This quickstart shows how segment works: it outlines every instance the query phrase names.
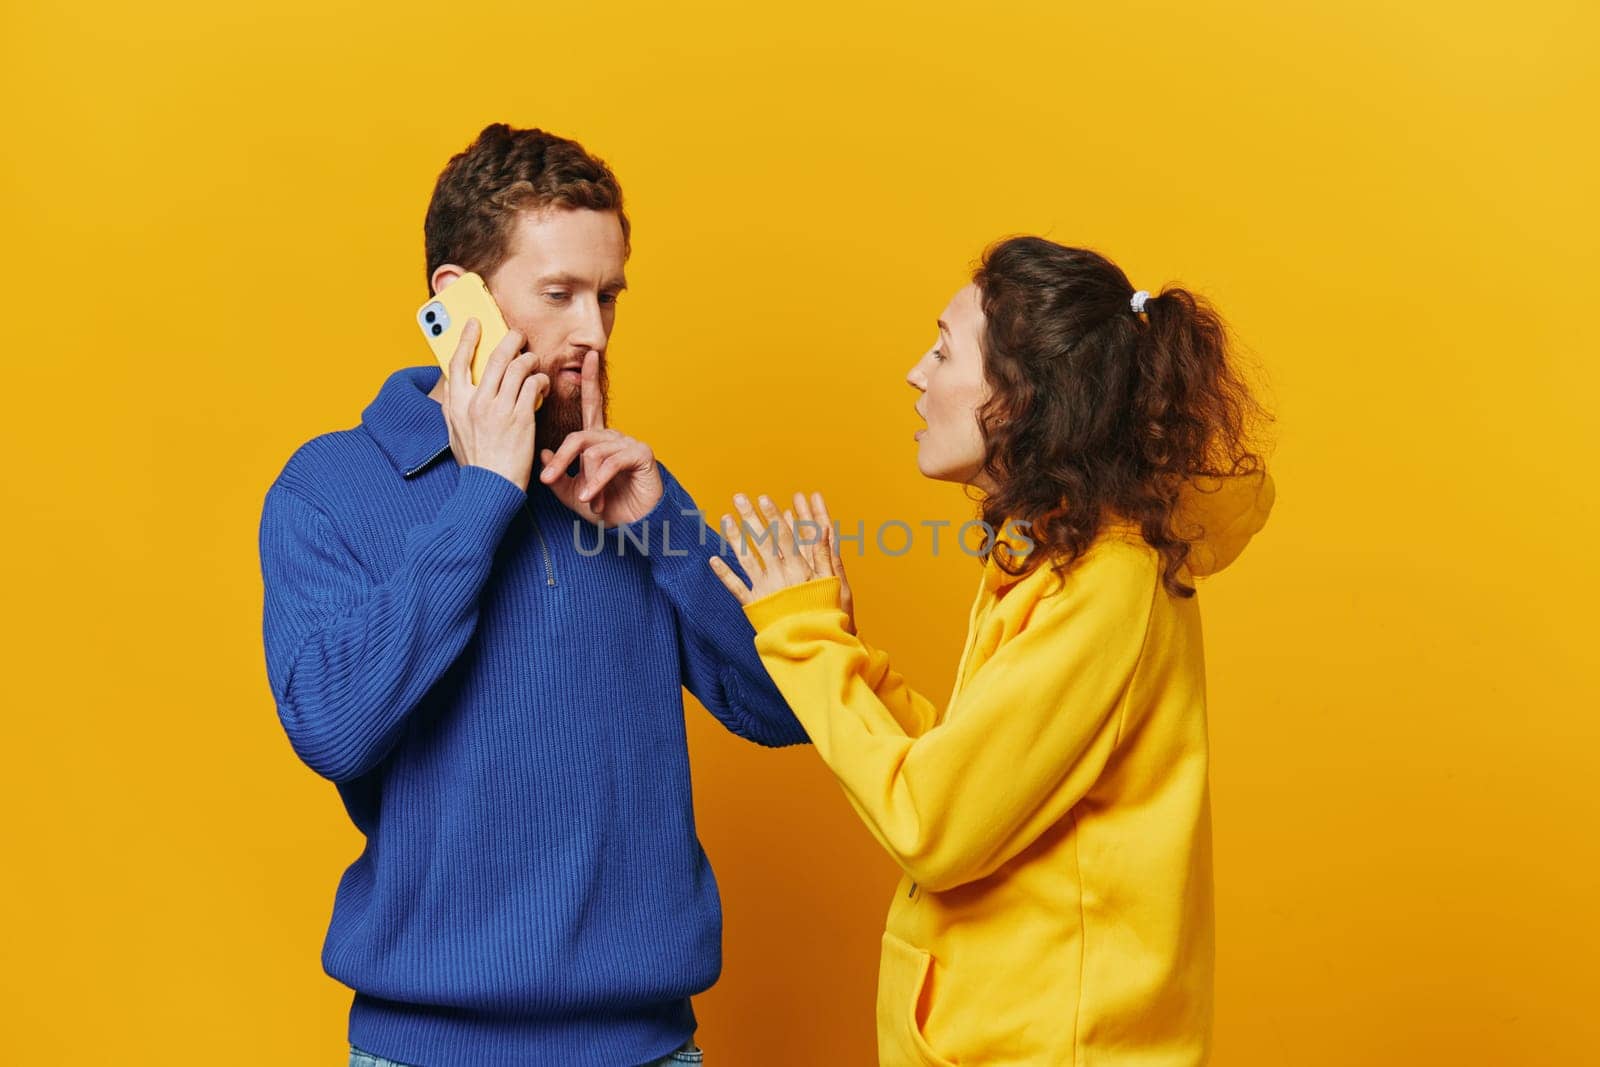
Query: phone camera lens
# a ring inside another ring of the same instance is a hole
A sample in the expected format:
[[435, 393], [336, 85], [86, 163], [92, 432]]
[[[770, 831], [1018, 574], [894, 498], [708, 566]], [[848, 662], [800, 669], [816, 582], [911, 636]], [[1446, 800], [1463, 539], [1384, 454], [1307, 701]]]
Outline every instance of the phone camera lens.
[[443, 333], [443, 328], [441, 324], [435, 323], [431, 326], [431, 331], [434, 336], [438, 336]]
[[429, 323], [434, 323], [437, 317], [437, 313], [431, 310], [426, 312], [424, 319]]

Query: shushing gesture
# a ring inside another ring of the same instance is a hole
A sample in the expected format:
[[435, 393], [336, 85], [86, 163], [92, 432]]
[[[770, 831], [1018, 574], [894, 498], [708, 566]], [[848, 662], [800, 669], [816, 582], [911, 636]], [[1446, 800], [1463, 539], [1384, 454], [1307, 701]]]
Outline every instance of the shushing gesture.
[[[591, 349], [584, 359], [581, 378], [582, 429], [568, 435], [556, 450], [543, 449], [540, 458], [544, 465], [539, 477], [569, 509], [600, 526], [614, 526], [636, 521], [650, 512], [663, 495], [663, 483], [650, 446], [605, 425], [603, 397], [599, 380], [599, 353]], [[576, 458], [581, 468], [575, 477], [565, 473]]]

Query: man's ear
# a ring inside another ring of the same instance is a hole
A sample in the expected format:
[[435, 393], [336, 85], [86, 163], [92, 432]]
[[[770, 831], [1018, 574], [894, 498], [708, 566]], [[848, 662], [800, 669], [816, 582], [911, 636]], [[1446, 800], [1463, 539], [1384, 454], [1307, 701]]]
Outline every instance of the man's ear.
[[432, 290], [435, 295], [466, 272], [465, 268], [453, 263], [445, 263], [437, 267], [433, 273], [431, 279]]

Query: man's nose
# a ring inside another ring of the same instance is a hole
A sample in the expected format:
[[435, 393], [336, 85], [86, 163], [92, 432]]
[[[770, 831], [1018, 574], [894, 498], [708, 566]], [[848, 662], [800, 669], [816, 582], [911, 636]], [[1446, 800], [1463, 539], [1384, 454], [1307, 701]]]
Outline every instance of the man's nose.
[[573, 345], [594, 349], [603, 353], [607, 339], [601, 309], [597, 297], [579, 301], [578, 311], [579, 319], [569, 339]]

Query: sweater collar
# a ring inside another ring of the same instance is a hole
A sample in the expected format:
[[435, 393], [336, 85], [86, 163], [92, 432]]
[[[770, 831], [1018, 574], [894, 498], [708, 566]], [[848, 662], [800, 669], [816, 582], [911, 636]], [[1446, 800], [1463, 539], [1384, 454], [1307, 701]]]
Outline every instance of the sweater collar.
[[441, 405], [427, 395], [440, 379], [442, 372], [438, 366], [415, 366], [398, 369], [386, 379], [377, 396], [363, 411], [362, 423], [397, 470], [406, 477], [416, 474], [449, 447], [449, 436]]

